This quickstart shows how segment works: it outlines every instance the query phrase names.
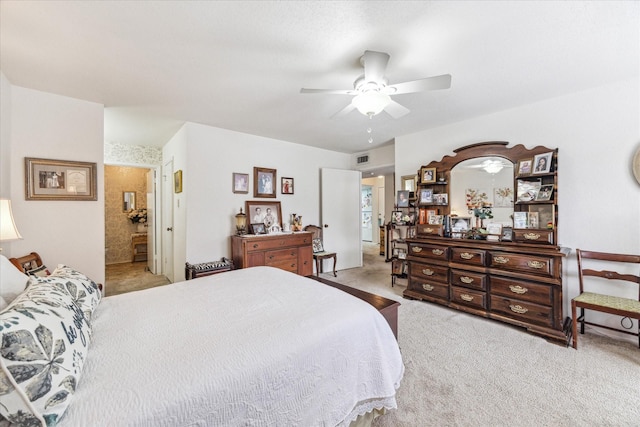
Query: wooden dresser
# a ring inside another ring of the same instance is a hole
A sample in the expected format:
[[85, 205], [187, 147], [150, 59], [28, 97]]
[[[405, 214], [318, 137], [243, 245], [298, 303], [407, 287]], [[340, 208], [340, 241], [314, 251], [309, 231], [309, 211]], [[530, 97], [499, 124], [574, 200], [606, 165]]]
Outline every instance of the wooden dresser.
[[562, 305], [562, 261], [569, 251], [555, 247], [528, 247], [504, 242], [494, 245], [488, 242], [477, 242], [466, 240], [436, 239], [408, 239], [409, 249], [409, 275], [408, 286], [403, 296], [433, 302], [463, 311], [513, 324], [548, 338], [566, 342]]
[[313, 234], [309, 232], [290, 233], [262, 235], [231, 236], [232, 256], [235, 268], [246, 268], [256, 266], [272, 266], [304, 276], [313, 275], [313, 259], [312, 240]]

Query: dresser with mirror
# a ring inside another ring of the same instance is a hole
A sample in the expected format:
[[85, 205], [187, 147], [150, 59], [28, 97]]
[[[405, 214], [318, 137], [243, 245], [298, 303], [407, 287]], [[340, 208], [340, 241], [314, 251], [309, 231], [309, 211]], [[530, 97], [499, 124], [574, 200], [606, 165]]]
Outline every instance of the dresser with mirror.
[[445, 155], [441, 160], [428, 163], [417, 171], [416, 199], [418, 214], [415, 237], [407, 240], [408, 285], [402, 296], [443, 305], [469, 313], [515, 325], [554, 341], [567, 342], [566, 323], [563, 315], [562, 264], [569, 251], [558, 244], [558, 150], [541, 146], [528, 149], [522, 145], [509, 147], [507, 142], [494, 141], [475, 144], [454, 150], [454, 155]]

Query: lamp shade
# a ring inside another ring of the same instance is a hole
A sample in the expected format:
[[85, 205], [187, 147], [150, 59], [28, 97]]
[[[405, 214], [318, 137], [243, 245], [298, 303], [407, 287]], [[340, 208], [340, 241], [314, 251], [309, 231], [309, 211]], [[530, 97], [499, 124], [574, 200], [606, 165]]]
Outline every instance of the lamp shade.
[[356, 96], [352, 99], [352, 103], [361, 113], [370, 117], [379, 113], [391, 102], [391, 98], [387, 95], [374, 90], [369, 90]]
[[0, 241], [23, 239], [16, 227], [12, 212], [11, 205], [11, 201], [7, 199], [0, 199]]

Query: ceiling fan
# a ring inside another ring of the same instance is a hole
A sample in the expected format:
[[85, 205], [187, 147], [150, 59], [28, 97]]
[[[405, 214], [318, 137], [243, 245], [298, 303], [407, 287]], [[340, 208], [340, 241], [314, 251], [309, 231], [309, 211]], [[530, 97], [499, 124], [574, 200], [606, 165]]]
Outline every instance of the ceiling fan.
[[384, 110], [394, 118], [399, 118], [409, 113], [409, 109], [391, 99], [390, 95], [395, 95], [451, 88], [451, 75], [447, 74], [389, 85], [387, 79], [384, 75], [390, 57], [388, 53], [366, 50], [360, 60], [365, 72], [355, 80], [353, 89], [340, 90], [328, 89], [312, 89], [302, 88], [300, 93], [315, 93], [332, 94], [355, 95], [350, 104], [331, 117], [342, 117], [356, 109], [370, 118]]

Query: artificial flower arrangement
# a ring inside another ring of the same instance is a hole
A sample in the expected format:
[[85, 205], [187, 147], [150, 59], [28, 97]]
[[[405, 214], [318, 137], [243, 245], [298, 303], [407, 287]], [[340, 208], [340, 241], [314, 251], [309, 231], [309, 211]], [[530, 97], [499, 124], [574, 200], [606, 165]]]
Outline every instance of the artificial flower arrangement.
[[145, 223], [147, 220], [147, 210], [145, 209], [133, 209], [128, 213], [128, 217], [131, 221], [133, 223]]

